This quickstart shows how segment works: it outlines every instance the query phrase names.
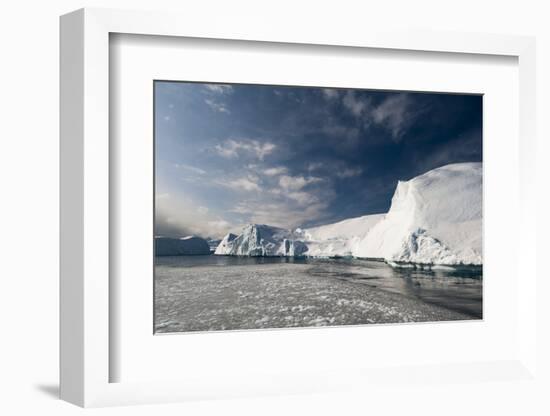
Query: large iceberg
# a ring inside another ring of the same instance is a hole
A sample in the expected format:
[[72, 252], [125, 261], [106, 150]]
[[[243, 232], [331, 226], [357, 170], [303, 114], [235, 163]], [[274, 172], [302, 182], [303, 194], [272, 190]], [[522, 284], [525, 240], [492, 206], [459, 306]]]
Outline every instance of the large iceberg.
[[443, 166], [407, 181], [399, 181], [393, 197], [390, 209], [383, 219], [375, 225], [357, 246], [353, 256], [381, 258], [394, 263], [438, 264], [445, 265], [482, 265], [482, 163], [461, 163]]
[[414, 264], [447, 265], [482, 265], [482, 163], [461, 163], [440, 167], [407, 181], [399, 181], [388, 213], [363, 216], [312, 228], [289, 230], [267, 225], [248, 224], [239, 235], [231, 234], [225, 236], [216, 249], [215, 255], [266, 256], [356, 257], [382, 259], [393, 265]]
[[205, 255], [210, 254], [210, 247], [205, 239], [195, 236], [190, 236], [181, 238], [155, 237], [155, 256], [168, 256], [191, 255]]

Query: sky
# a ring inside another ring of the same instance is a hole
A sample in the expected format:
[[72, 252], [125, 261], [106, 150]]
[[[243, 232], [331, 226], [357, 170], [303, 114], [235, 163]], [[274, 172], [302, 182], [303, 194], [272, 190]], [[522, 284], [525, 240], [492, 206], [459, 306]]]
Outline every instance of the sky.
[[364, 215], [387, 212], [398, 180], [407, 180], [434, 168], [451, 163], [482, 161], [482, 97], [478, 95], [444, 94], [344, 89], [155, 81], [155, 235], [178, 237], [196, 235], [206, 238], [222, 238], [228, 231], [237, 232], [247, 223], [259, 223], [288, 228], [317, 226]]

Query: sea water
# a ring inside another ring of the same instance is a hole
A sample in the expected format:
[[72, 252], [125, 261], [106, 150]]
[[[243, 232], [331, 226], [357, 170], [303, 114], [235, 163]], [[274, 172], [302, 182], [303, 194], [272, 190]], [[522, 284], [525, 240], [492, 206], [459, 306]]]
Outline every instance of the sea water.
[[159, 333], [324, 326], [358, 325], [384, 323], [425, 322], [482, 319], [482, 268], [464, 268], [460, 270], [422, 270], [410, 268], [394, 268], [381, 261], [354, 259], [324, 259], [273, 257], [242, 257], [206, 255], [191, 256], [157, 257], [155, 261], [154, 286], [154, 310], [155, 332]]

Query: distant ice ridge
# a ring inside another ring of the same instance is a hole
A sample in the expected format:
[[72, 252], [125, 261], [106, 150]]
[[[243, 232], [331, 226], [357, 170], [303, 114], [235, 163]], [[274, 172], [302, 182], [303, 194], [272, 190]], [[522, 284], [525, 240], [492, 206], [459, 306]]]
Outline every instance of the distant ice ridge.
[[155, 256], [168, 256], [191, 255], [203, 255], [210, 254], [210, 249], [207, 241], [202, 238], [195, 236], [190, 236], [186, 237], [180, 238], [155, 237]]
[[222, 240], [216, 239], [207, 238], [206, 240], [210, 250], [210, 252], [214, 252]]
[[363, 216], [308, 229], [287, 230], [267, 225], [250, 224], [245, 227], [239, 235], [227, 234], [215, 250], [216, 255], [340, 257], [380, 258], [395, 266], [411, 264], [450, 265], [482, 265], [482, 163], [461, 163], [440, 167], [410, 180], [398, 182], [388, 213]]

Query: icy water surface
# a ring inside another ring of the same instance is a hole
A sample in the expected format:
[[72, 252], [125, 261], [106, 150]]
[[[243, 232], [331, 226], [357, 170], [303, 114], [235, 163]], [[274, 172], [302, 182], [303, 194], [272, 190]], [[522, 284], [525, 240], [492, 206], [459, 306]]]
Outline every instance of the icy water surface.
[[425, 271], [406, 269], [394, 269], [382, 262], [353, 259], [304, 259], [215, 256], [196, 256], [157, 257], [155, 269], [155, 331], [159, 333], [248, 329], [348, 325], [482, 319], [482, 270], [444, 271]]

